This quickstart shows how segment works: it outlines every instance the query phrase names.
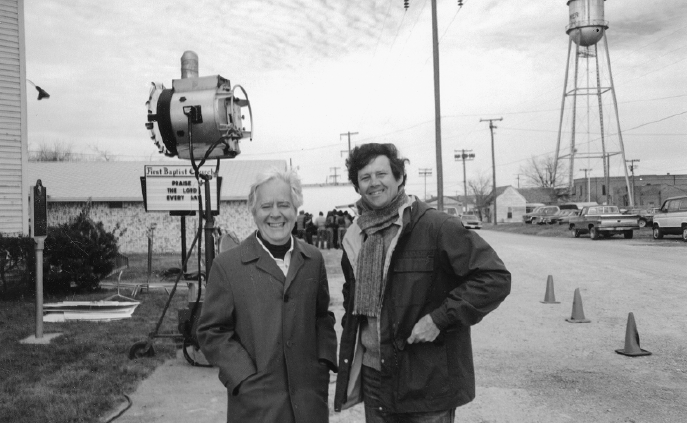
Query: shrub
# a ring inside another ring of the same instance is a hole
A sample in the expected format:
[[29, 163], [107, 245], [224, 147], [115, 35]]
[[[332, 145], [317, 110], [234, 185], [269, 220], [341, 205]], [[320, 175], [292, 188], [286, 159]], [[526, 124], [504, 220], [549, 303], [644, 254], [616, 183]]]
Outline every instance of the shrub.
[[3, 236], [0, 232], [0, 279], [2, 282], [2, 297], [6, 298], [22, 293], [30, 288], [34, 284], [35, 262], [35, 256], [34, 254], [35, 246], [33, 238], [27, 236], [15, 237], [9, 237]]
[[116, 232], [119, 228], [119, 224], [112, 233], [105, 230], [102, 222], [94, 222], [89, 218], [90, 204], [89, 202], [82, 211], [70, 222], [49, 229], [45, 244], [44, 263], [46, 268], [44, 288], [46, 292], [57, 293], [73, 290], [81, 292], [89, 292], [98, 288], [99, 281], [107, 276], [113, 269], [118, 251]]

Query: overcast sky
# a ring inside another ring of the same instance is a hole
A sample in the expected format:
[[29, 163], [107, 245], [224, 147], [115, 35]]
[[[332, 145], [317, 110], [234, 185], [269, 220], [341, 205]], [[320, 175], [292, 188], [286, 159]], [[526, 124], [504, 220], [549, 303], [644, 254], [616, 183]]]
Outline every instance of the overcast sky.
[[[424, 197], [426, 180], [418, 174], [421, 167], [434, 169], [426, 181], [427, 195], [436, 193], [436, 166], [430, 0], [411, 0], [407, 11], [400, 0], [275, 0], [137, 1], [95, 2], [84, 0], [25, 0], [27, 78], [48, 91], [52, 98], [38, 102], [31, 96], [28, 103], [30, 148], [61, 141], [80, 152], [108, 151], [121, 160], [162, 160], [145, 127], [150, 82], [160, 82], [169, 88], [180, 75], [180, 57], [186, 49], [198, 53], [201, 76], [218, 74], [246, 88], [254, 111], [254, 141], [242, 141], [240, 159], [285, 159], [298, 167], [305, 183], [323, 183], [333, 174], [344, 175], [347, 139], [339, 134], [356, 131], [351, 143], [394, 142], [410, 161], [408, 191]], [[463, 165], [453, 160], [454, 149], [473, 150], [477, 158], [467, 164], [467, 179], [492, 175], [491, 141], [488, 124], [479, 119], [503, 118], [495, 132], [497, 185], [518, 185], [518, 176], [530, 158], [555, 154], [568, 46], [566, 1], [536, 0], [525, 1], [465, 0], [461, 9], [455, 0], [438, 0], [444, 194], [462, 193]], [[610, 25], [607, 34], [626, 159], [639, 159], [637, 174], [687, 173], [687, 10], [680, 1], [607, 0], [605, 16]], [[599, 119], [597, 97], [578, 97], [577, 152], [600, 152], [599, 133], [591, 121]], [[607, 150], [620, 151], [611, 94], [603, 94]], [[589, 168], [591, 176], [604, 176], [600, 160], [577, 158], [574, 167], [575, 178], [585, 174], [578, 169]], [[571, 118], [565, 115], [561, 150], [569, 149]], [[622, 175], [622, 158], [612, 158], [611, 175]], [[607, 72], [604, 55], [599, 56], [603, 72]], [[601, 74], [602, 86], [610, 82]]]

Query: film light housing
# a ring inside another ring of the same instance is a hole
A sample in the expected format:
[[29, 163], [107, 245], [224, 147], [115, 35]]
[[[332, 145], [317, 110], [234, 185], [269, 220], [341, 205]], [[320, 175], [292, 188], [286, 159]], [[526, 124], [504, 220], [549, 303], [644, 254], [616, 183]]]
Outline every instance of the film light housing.
[[[153, 82], [146, 105], [148, 110], [146, 126], [160, 153], [170, 157], [178, 157], [182, 159], [231, 159], [240, 154], [239, 141], [243, 138], [252, 138], [252, 112], [247, 94], [241, 85], [237, 85], [232, 88], [229, 80], [218, 75], [198, 77], [197, 66], [197, 54], [186, 51], [182, 57], [182, 78], [173, 80], [171, 89], [167, 89], [163, 84]], [[250, 127], [248, 131], [244, 126], [243, 108], [248, 108], [250, 115]], [[240, 88], [245, 99], [240, 99], [235, 96], [235, 88]], [[190, 141], [188, 131], [193, 131]], [[188, 141], [192, 142], [192, 152]]]

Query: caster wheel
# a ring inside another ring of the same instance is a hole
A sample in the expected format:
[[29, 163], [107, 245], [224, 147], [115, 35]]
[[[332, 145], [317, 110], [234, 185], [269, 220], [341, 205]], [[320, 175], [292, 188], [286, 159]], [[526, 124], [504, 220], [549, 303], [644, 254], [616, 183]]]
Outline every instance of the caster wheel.
[[132, 345], [129, 351], [128, 355], [129, 359], [135, 359], [145, 357], [152, 357], [156, 354], [152, 345], [153, 344], [146, 341], [139, 341]]

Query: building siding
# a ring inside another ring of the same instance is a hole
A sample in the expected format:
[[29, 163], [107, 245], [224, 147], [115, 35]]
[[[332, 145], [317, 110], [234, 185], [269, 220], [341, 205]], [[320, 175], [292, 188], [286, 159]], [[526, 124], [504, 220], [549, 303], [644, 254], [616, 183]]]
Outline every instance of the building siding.
[[0, 0], [0, 20], [3, 24], [0, 28], [0, 233], [15, 235], [28, 232], [28, 195], [28, 187], [25, 179], [28, 160], [28, 151], [26, 117], [25, 61], [24, 42], [23, 0]]
[[[501, 223], [522, 222], [522, 216], [526, 210], [526, 198], [513, 187], [507, 187], [501, 194], [496, 197], [497, 209], [497, 223]], [[493, 204], [490, 207], [490, 216], [493, 216]]]
[[[630, 178], [630, 190], [634, 185], [634, 202], [636, 207], [643, 207], [647, 208], [660, 207], [663, 201], [667, 198], [684, 194], [687, 190], [687, 175], [680, 174], [676, 175], [668, 174], [664, 175], [636, 175], [634, 179]], [[588, 182], [585, 178], [574, 179], [574, 191], [571, 201], [586, 201], [589, 199], [603, 205], [606, 200], [606, 183], [603, 177], [591, 177]], [[627, 187], [624, 177], [609, 177], [611, 198], [609, 203], [622, 207], [626, 207], [630, 204]]]

